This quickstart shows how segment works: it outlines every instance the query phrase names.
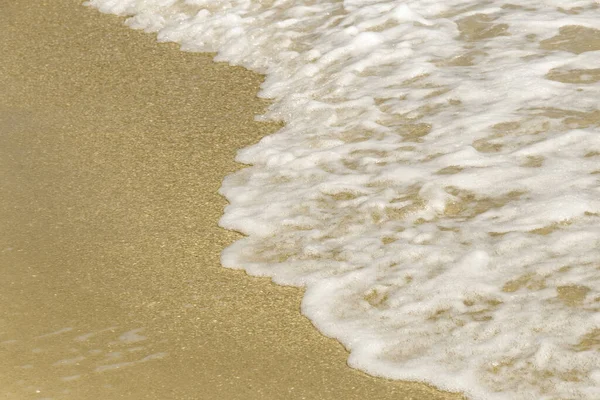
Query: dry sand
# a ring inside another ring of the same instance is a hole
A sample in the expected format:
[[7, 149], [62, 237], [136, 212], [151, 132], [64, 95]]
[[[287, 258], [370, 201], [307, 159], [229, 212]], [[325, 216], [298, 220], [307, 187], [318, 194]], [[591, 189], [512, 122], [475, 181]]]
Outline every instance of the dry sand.
[[155, 44], [155, 37], [122, 27], [122, 20], [81, 6], [79, 0], [0, 0], [0, 183], [0, 399], [330, 399], [436, 399], [451, 398], [426, 386], [373, 378], [346, 366], [346, 352], [338, 343], [319, 334], [299, 312], [302, 290], [276, 286], [268, 281], [219, 267], [219, 252], [238, 235], [216, 227], [226, 201], [216, 193], [224, 176], [239, 167], [233, 162], [235, 151], [278, 128], [252, 120], [266, 105], [255, 97], [262, 77], [245, 70], [211, 62], [211, 55], [183, 53], [174, 45]]

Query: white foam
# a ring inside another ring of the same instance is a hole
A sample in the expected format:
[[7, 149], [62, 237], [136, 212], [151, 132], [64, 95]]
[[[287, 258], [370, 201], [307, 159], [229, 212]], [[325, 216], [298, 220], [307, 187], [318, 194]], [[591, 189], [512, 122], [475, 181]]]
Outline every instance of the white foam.
[[185, 51], [218, 51], [217, 59], [267, 74], [260, 95], [275, 100], [263, 119], [285, 120], [285, 128], [238, 153], [238, 161], [253, 165], [225, 179], [221, 192], [231, 201], [220, 224], [249, 235], [223, 252], [223, 265], [274, 278], [276, 283], [307, 286], [302, 310], [322, 332], [341, 341], [351, 353], [348, 364], [378, 376], [427, 381], [443, 389], [462, 391], [473, 399], [600, 399], [599, 315], [600, 285], [600, 187], [599, 76], [600, 57], [599, 6], [592, 0], [527, 0], [512, 5], [503, 1], [431, 0], [262, 1], [242, 0], [90, 0], [99, 10], [129, 16], [128, 26], [158, 32], [159, 40], [180, 42]]

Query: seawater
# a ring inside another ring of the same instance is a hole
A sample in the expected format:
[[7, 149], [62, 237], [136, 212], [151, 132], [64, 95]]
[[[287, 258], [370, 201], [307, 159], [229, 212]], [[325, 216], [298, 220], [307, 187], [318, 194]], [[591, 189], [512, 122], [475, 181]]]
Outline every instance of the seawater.
[[230, 201], [220, 225], [248, 235], [223, 251], [223, 265], [274, 279], [276, 283], [307, 287], [302, 310], [324, 334], [338, 339], [350, 351], [349, 364], [376, 376], [428, 382], [442, 389], [463, 392], [472, 399], [600, 399], [600, 7], [595, 1], [571, 0], [478, 1], [468, 0], [322, 0], [92, 0], [86, 3], [106, 12], [127, 16], [130, 27], [158, 33], [159, 40], [179, 42], [183, 50], [217, 52], [216, 60], [241, 65], [267, 75], [260, 96], [274, 100], [263, 119], [285, 121], [285, 128], [238, 153], [237, 160], [250, 166], [226, 178], [220, 191]]

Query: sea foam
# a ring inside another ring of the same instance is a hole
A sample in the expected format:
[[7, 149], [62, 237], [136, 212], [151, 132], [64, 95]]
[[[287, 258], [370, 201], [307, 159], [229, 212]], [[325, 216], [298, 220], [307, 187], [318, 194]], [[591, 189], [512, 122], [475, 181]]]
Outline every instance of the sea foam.
[[218, 52], [216, 60], [241, 65], [267, 75], [260, 94], [274, 102], [262, 119], [285, 121], [285, 128], [238, 153], [237, 161], [252, 165], [226, 178], [220, 191], [230, 201], [220, 225], [248, 235], [223, 251], [223, 265], [274, 279], [277, 283], [307, 287], [302, 310], [324, 334], [340, 340], [350, 352], [349, 364], [373, 375], [428, 382], [440, 388], [465, 393], [473, 399], [600, 399], [600, 109], [600, 8], [594, 1], [570, 0], [483, 1], [439, 0], [305, 0], [92, 0], [87, 3], [104, 11], [126, 16], [129, 27], [158, 32], [159, 40], [179, 42], [183, 50]]

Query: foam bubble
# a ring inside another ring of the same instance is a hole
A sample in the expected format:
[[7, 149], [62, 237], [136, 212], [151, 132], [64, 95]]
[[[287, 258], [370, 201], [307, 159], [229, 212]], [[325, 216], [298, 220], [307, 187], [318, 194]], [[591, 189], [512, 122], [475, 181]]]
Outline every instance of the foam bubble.
[[400, 4], [391, 0], [299, 1], [204, 0], [90, 0], [100, 10], [129, 16], [128, 25], [158, 33], [159, 40], [180, 42], [184, 50], [218, 51], [217, 59], [267, 74], [260, 95], [275, 100], [263, 118], [285, 121], [284, 129], [239, 152], [237, 160], [252, 166], [226, 178], [220, 191], [230, 201], [220, 225], [249, 235], [223, 251], [223, 265], [274, 278], [276, 283], [307, 286], [302, 310], [323, 333], [341, 341], [350, 352], [349, 364], [375, 375], [429, 382], [443, 389], [463, 391], [472, 399], [599, 399], [600, 246], [600, 143], [598, 99], [600, 95], [600, 35], [597, 3], [583, 0], [531, 0], [512, 3], [496, 0], [480, 3], [464, 0], [410, 0]]

